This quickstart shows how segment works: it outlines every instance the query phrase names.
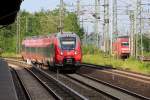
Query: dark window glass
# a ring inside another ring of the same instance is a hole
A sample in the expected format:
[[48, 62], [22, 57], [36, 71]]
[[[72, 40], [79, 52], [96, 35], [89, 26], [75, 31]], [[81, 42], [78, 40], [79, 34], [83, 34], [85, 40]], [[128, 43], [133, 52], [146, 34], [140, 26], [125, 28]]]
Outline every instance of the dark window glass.
[[129, 46], [129, 43], [127, 42], [122, 42], [121, 45], [124, 46]]
[[71, 50], [75, 49], [76, 43], [76, 38], [74, 37], [61, 37], [60, 40], [60, 45], [62, 50]]

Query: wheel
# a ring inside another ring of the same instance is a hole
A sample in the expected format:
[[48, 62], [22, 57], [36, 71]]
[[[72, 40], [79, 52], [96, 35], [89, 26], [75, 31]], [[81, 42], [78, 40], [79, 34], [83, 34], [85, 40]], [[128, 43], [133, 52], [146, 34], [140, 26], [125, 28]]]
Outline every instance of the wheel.
[[48, 66], [49, 70], [54, 70], [55, 66], [56, 65], [52, 62], [53, 63], [48, 62]]

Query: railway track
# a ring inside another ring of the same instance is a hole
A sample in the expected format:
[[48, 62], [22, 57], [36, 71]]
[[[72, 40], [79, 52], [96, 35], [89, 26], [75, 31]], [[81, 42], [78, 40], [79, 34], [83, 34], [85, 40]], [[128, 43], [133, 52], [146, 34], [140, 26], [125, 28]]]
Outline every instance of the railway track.
[[[43, 100], [41, 99], [48, 100], [55, 100], [55, 96], [54, 98], [51, 93], [40, 83], [38, 81], [33, 75], [30, 75], [32, 74], [28, 72], [27, 69], [21, 68], [17, 69], [19, 68], [15, 68], [19, 66], [18, 64], [8, 64], [12, 67], [16, 69], [15, 70], [16, 73], [22, 81], [24, 89], [25, 87], [26, 89], [27, 90], [29, 95], [30, 95], [30, 99], [33, 100]], [[20, 95], [20, 92], [17, 94]], [[17, 87], [16, 90], [18, 90]], [[21, 100], [23, 99], [18, 99]]]
[[150, 100], [150, 76], [148, 75], [139, 74], [126, 71], [119, 70], [110, 68], [111, 67], [108, 67], [104, 68], [106, 67], [90, 64], [83, 64], [83, 66], [77, 74], [79, 75], [79, 74], [83, 76], [87, 76], [85, 77], [92, 79], [90, 80], [95, 80], [100, 82], [104, 84], [107, 83], [109, 86], [114, 87], [119, 90], [123, 91], [132, 95], [136, 95], [134, 96], [148, 100]]
[[[112, 99], [122, 99], [122, 100], [126, 99], [139, 100], [137, 99], [142, 100], [150, 100], [150, 98], [137, 93], [132, 91], [130, 91], [127, 89], [122, 88], [116, 85], [111, 84], [108, 82], [109, 83], [102, 81], [101, 83], [100, 80], [98, 78], [94, 77], [91, 76], [84, 73], [76, 73], [78, 74], [64, 75], [60, 74], [59, 77], [59, 81], [65, 84], [64, 85], [66, 85], [66, 82], [67, 83], [72, 83], [68, 81], [66, 81], [65, 77], [66, 78], [67, 77], [69, 78], [66, 80], [71, 80], [70, 79], [75, 81], [79, 84], [81, 84], [91, 89], [108, 97]], [[144, 76], [133, 73], [121, 71], [118, 71], [114, 69], [109, 68], [111, 67], [105, 68], [101, 68], [97, 66], [91, 65], [84, 65], [83, 68], [84, 70], [84, 67], [88, 68], [89, 66], [92, 70], [93, 69], [99, 70], [97, 69], [104, 71], [109, 71], [108, 73], [114, 74], [115, 72], [115, 76], [119, 74], [123, 74], [120, 76], [125, 76], [137, 78], [142, 81], [143, 79], [145, 82], [149, 82], [149, 76]], [[55, 80], [57, 76], [56, 74], [49, 74], [52, 72], [47, 71], [43, 73], [46, 73], [44, 74], [50, 75], [48, 74], [52, 75], [52, 76]], [[114, 93], [107, 92], [109, 91], [113, 91], [109, 89], [112, 88], [118, 91], [118, 93], [112, 92]], [[88, 100], [90, 96], [85, 95], [84, 93], [78, 92], [76, 93], [83, 94], [82, 97], [87, 97]], [[67, 84], [67, 86], [71, 87], [72, 89], [73, 84]], [[94, 87], [93, 83], [94, 84], [98, 85], [97, 86], [97, 87]], [[105, 88], [106, 90], [101, 89], [101, 88]], [[39, 72], [37, 71], [35, 71], [36, 73], [38, 72], [39, 75]], [[79, 90], [73, 89], [74, 90], [78, 91]], [[107, 90], [106, 87], [109, 87]], [[91, 84], [87, 84], [87, 83], [91, 83]], [[99, 86], [100, 86], [102, 87], [99, 88]], [[81, 81], [85, 80], [84, 81], [84, 82]], [[102, 86], [106, 85], [105, 86], [105, 87]], [[105, 99], [107, 100], [106, 97]], [[100, 85], [101, 84], [103, 85]]]
[[69, 100], [67, 99], [76, 100], [88, 100], [87, 98], [81, 95], [77, 92], [72, 89], [66, 85], [64, 84], [60, 81], [54, 78], [48, 74], [43, 71], [36, 68], [31, 69], [33, 70], [27, 70], [29, 71], [35, 76], [36, 76], [37, 79], [41, 82], [46, 82], [42, 84], [45, 84], [45, 88], [46, 86], [57, 98], [55, 99], [64, 100]]
[[[77, 82], [86, 86], [98, 92], [108, 96], [109, 97], [113, 98], [115, 100], [126, 100], [124, 99], [131, 100], [149, 100], [149, 98], [143, 96], [130, 91], [124, 89], [116, 86], [114, 86], [108, 83], [101, 81], [98, 80], [88, 76], [79, 74], [72, 74], [68, 75], [64, 75], [60, 77], [64, 77], [64, 76], [72, 79], [73, 80], [77, 81]], [[106, 89], [101, 89], [102, 87], [102, 85], [106, 86], [104, 88]], [[100, 88], [97, 87], [101, 86], [100, 87]], [[96, 84], [95, 86], [93, 85]], [[89, 83], [91, 84], [88, 84]], [[111, 88], [113, 89], [110, 89]], [[110, 91], [112, 92], [109, 92]]]
[[25, 87], [22, 80], [19, 76], [16, 70], [12, 68], [10, 68], [12, 75], [14, 83], [16, 89], [17, 97], [18, 95], [18, 100], [32, 100], [30, 94], [29, 93]]
[[[127, 90], [123, 88], [121, 88], [117, 86], [115, 86], [111, 84], [97, 79], [89, 76], [88, 75], [78, 74], [80, 73], [76, 74], [81, 77], [83, 77], [89, 79], [98, 83], [112, 88], [121, 92], [123, 93], [120, 95], [118, 92], [119, 96], [117, 94], [116, 97], [120, 98], [118, 99], [123, 99], [121, 100], [127, 99], [127, 100], [131, 99], [134, 100], [132, 99], [139, 100], [137, 99], [142, 100], [150, 100], [150, 98], [148, 98], [139, 94], [137, 94], [133, 92]], [[124, 96], [121, 96], [122, 94]]]
[[139, 60], [147, 62], [150, 61], [150, 56], [139, 56], [138, 58]]
[[75, 91], [70, 88], [61, 82], [55, 79], [49, 75], [44, 72], [45, 71], [39, 70], [34, 68], [30, 69], [25, 68], [26, 71], [31, 75], [45, 88], [55, 99], [60, 100], [88, 100], [87, 98], [79, 94]]
[[[102, 91], [97, 91], [97, 89], [92, 87], [85, 84], [83, 84], [78, 81], [71, 78], [66, 75], [62, 74], [59, 74], [59, 76], [55, 75], [57, 74], [52, 74], [54, 75], [52, 76], [56, 78], [57, 76], [61, 82], [62, 82], [76, 91], [80, 94], [84, 95], [86, 97], [90, 100], [99, 100], [97, 99], [104, 100], [119, 100], [118, 98], [106, 93]], [[48, 70], [47, 74], [51, 74], [53, 72], [49, 72]]]
[[132, 72], [123, 70], [118, 69], [120, 70], [111, 67], [105, 66], [96, 65], [92, 64], [87, 64], [85, 63], [81, 66], [85, 67], [97, 69], [99, 70], [113, 74], [124, 76], [128, 76], [132, 78], [133, 79], [141, 80], [146, 82], [150, 83], [150, 75], [147, 75], [139, 73]]
[[[62, 90], [66, 90], [64, 91], [67, 92], [71, 93], [71, 100], [73, 99], [77, 100], [81, 99], [84, 100], [88, 100], [86, 99], [91, 100], [89, 99], [96, 100], [100, 99], [103, 100], [117, 100], [119, 99], [110, 95], [106, 95], [106, 93], [101, 92], [103, 91], [99, 92], [95, 91], [95, 89], [90, 88], [84, 85], [82, 85], [77, 82], [73, 81], [69, 78], [66, 78], [64, 75], [60, 74], [59, 77], [59, 82], [60, 83], [64, 84], [63, 85], [68, 87], [69, 88], [70, 88], [69, 92], [66, 88]], [[44, 71], [37, 68], [32, 68], [30, 71], [35, 74], [37, 78], [41, 79], [48, 86], [49, 82], [53, 82], [54, 82], [54, 83], [55, 85], [59, 83], [57, 83], [53, 81], [55, 80], [58, 81], [58, 80], [56, 80], [57, 75], [56, 74], [52, 74], [54, 73], [49, 71], [44, 72]], [[60, 97], [65, 96], [65, 98], [62, 98], [66, 100], [66, 94], [68, 93], [64, 93], [60, 92], [63, 93], [59, 95]], [[55, 88], [58, 87], [56, 88], [61, 87], [63, 86], [61, 85], [59, 85], [57, 86], [52, 89], [57, 90], [59, 90]], [[79, 95], [82, 97], [78, 98], [80, 97], [75, 97], [75, 95]], [[49, 78], [54, 78], [51, 80], [47, 79]], [[45, 75], [43, 76], [39, 75], [41, 74]], [[70, 92], [72, 91], [76, 92], [74, 93]], [[57, 92], [56, 94], [58, 94]], [[74, 97], [76, 98], [73, 98]]]

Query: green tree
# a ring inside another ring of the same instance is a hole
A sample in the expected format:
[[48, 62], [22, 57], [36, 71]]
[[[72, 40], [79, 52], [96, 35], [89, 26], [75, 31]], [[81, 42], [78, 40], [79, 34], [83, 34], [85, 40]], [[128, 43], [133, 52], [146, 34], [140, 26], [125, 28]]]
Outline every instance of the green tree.
[[[51, 11], [49, 9], [48, 11], [42, 10], [39, 12], [34, 13], [30, 13], [24, 10], [19, 12], [20, 20], [18, 24], [20, 25], [20, 38], [22, 42], [22, 39], [28, 36], [34, 36], [47, 34], [54, 33], [58, 32], [59, 22], [59, 9], [56, 9]], [[3, 48], [5, 52], [14, 52], [16, 51], [17, 39], [17, 20], [16, 22], [0, 30], [0, 48]], [[76, 33], [82, 38], [84, 34], [84, 30], [81, 28], [80, 27], [78, 19], [75, 13], [68, 12], [65, 8], [64, 11], [64, 15], [63, 19], [64, 25], [64, 31], [70, 32], [74, 32]]]
[[64, 21], [64, 31], [69, 31], [74, 32], [79, 35], [80, 38], [83, 38], [84, 32], [85, 31], [81, 28], [80, 27], [79, 22], [78, 24], [78, 19], [75, 13], [69, 13], [65, 16]]

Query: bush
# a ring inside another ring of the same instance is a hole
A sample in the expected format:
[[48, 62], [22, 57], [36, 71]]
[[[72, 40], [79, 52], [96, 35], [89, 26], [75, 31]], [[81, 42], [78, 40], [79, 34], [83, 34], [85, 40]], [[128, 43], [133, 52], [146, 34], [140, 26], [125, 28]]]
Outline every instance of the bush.
[[102, 50], [101, 52], [100, 49], [97, 48], [97, 47], [89, 45], [90, 46], [83, 46], [82, 49], [84, 55], [87, 54], [101, 54]]
[[2, 53], [1, 57], [2, 56], [3, 57], [21, 57], [21, 55], [13, 53], [14, 52], [5, 52], [7, 53]]

